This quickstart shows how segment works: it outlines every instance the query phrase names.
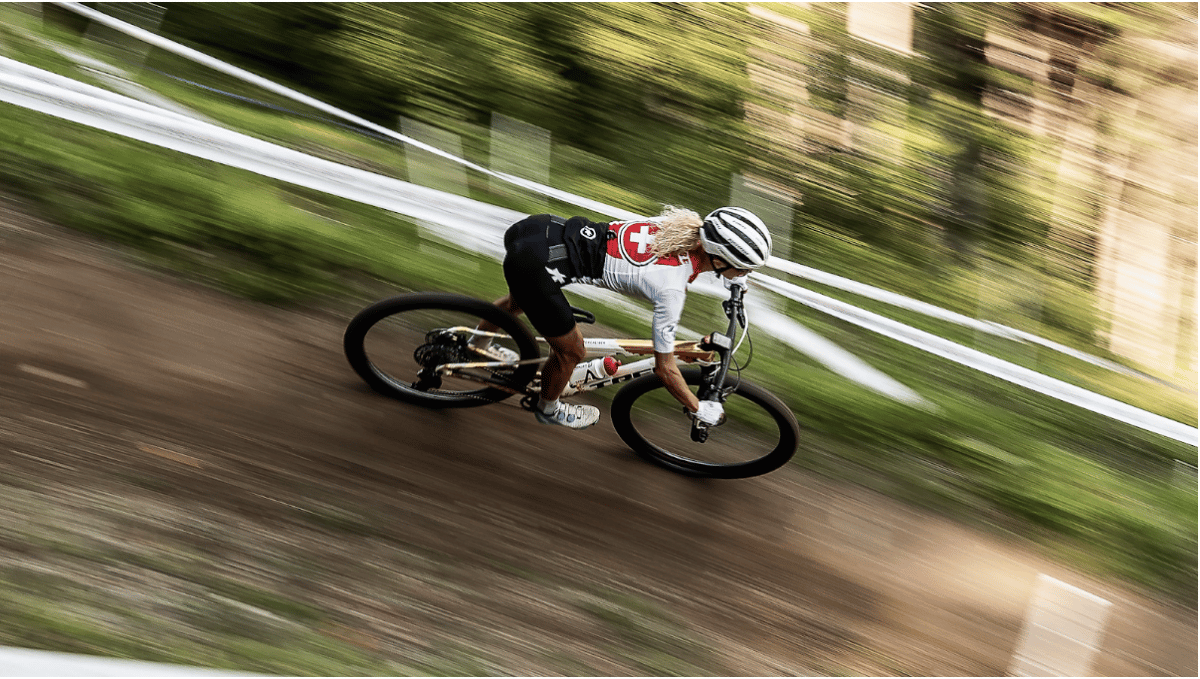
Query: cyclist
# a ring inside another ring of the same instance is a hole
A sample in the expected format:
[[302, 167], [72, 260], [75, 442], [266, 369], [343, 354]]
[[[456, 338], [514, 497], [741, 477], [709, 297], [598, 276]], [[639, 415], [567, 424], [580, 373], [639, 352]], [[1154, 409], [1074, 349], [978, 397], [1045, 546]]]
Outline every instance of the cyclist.
[[[506, 255], [503, 266], [510, 292], [494, 303], [512, 314], [524, 313], [550, 346], [550, 354], [542, 369], [540, 400], [534, 410], [538, 422], [582, 429], [598, 422], [600, 411], [593, 406], [564, 404], [559, 399], [577, 365], [585, 356], [585, 344], [561, 287], [575, 283], [590, 284], [651, 301], [654, 306], [652, 330], [656, 371], [670, 393], [697, 419], [711, 425], [719, 423], [724, 410], [719, 401], [699, 401], [687, 386], [673, 355], [676, 328], [683, 309], [687, 285], [701, 273], [710, 271], [730, 279], [745, 276], [766, 262], [773, 244], [766, 225], [750, 211], [736, 207], [720, 207], [701, 220], [695, 211], [665, 205], [660, 216], [650, 219], [602, 223], [577, 216], [569, 219], [547, 214], [532, 215], [511, 226], [505, 234]], [[516, 353], [498, 346], [488, 350], [499, 360], [517, 360]]]

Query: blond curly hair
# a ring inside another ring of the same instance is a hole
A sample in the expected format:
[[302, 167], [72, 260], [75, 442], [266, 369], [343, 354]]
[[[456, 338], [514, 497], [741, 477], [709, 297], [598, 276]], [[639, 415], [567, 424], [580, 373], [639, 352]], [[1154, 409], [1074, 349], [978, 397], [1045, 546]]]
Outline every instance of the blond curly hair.
[[659, 225], [655, 240], [651, 246], [651, 252], [657, 257], [662, 257], [679, 254], [690, 250], [700, 243], [699, 230], [703, 223], [699, 215], [694, 211], [669, 205], [665, 205], [660, 215], [653, 220]]

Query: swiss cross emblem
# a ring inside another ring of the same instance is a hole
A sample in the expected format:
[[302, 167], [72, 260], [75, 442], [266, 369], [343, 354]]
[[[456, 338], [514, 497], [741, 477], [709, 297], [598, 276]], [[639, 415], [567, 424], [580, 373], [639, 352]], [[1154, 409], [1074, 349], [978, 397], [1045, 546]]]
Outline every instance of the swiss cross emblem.
[[610, 240], [608, 244], [609, 255], [620, 257], [636, 266], [644, 266], [654, 261], [655, 257], [651, 250], [659, 225], [649, 222], [629, 222], [620, 225], [617, 231], [617, 238]]

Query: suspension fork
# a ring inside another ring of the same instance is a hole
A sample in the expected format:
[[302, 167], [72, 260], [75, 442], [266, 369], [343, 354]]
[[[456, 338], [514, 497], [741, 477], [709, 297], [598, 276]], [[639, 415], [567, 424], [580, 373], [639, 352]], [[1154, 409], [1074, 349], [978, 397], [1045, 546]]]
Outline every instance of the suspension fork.
[[[722, 302], [722, 307], [729, 321], [726, 333], [713, 332], [705, 341], [700, 344], [700, 348], [717, 352], [720, 358], [719, 363], [702, 368], [702, 381], [696, 395], [701, 401], [714, 400], [724, 403], [729, 394], [724, 388], [724, 384], [732, 357], [734, 336], [739, 322], [744, 328], [746, 323], [743, 299], [745, 289], [743, 285], [733, 285], [729, 299]], [[703, 444], [707, 439], [710, 426], [697, 419], [693, 419], [690, 434], [693, 441]]]

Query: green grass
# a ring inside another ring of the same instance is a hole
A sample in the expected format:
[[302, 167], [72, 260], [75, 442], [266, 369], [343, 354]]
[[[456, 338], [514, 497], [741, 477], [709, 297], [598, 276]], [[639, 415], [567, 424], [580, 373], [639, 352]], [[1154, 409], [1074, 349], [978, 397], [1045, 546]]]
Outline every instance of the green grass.
[[[78, 585], [62, 577], [11, 569], [0, 572], [0, 644], [37, 649], [289, 676], [392, 676], [396, 670], [386, 661], [345, 642], [319, 632], [309, 608], [273, 594], [229, 582], [212, 583], [233, 599], [297, 620], [298, 624], [280, 624], [212, 597], [193, 598], [188, 608], [179, 608], [160, 601], [155, 608], [161, 613], [153, 617], [136, 611], [121, 600]], [[203, 637], [179, 631], [180, 624], [198, 624], [205, 632]]]
[[75, 63], [37, 39], [40, 37], [74, 51], [78, 38], [52, 26], [47, 26], [19, 8], [10, 5], [0, 8], [0, 55], [38, 67], [60, 75], [64, 75], [98, 87], [99, 82], [78, 68]]

